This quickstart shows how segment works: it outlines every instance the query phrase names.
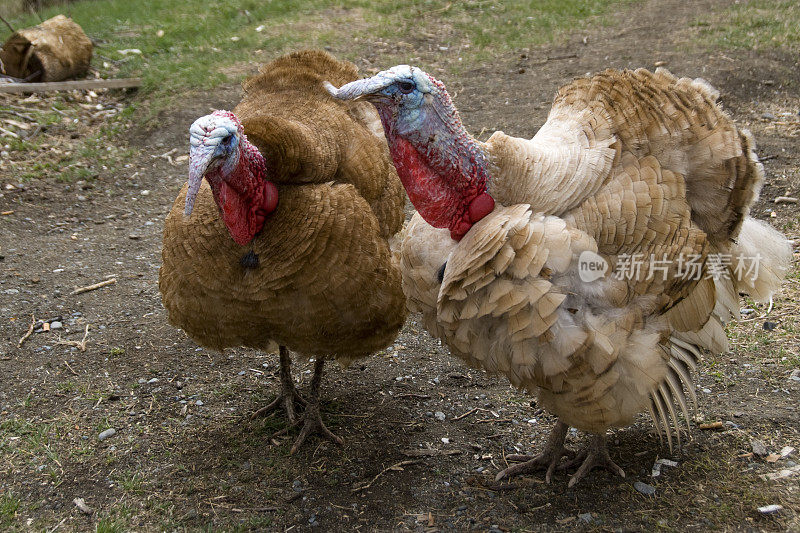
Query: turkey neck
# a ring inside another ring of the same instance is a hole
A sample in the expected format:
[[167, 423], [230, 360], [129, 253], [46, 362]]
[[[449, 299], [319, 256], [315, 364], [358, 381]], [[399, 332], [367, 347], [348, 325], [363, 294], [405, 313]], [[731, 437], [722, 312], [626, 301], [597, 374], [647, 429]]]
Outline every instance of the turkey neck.
[[412, 203], [423, 218], [434, 227], [450, 229], [452, 238], [459, 240], [474, 224], [493, 209], [494, 202], [487, 192], [489, 177], [487, 158], [480, 143], [467, 133], [449, 97], [445, 92], [443, 97], [430, 96], [429, 106], [423, 111], [425, 117], [412, 117], [413, 123], [389, 107], [377, 107], [385, 130], [391, 155], [401, 180]]
[[[223, 219], [233, 239], [240, 245], [247, 245], [263, 228], [266, 218], [276, 207], [278, 196], [276, 186], [267, 180], [267, 168], [264, 159], [255, 146], [242, 137], [238, 160], [232, 164], [233, 168], [229, 170], [224, 167], [206, 176], [211, 186], [214, 198], [221, 211]], [[227, 172], [227, 178], [223, 178], [222, 174]]]

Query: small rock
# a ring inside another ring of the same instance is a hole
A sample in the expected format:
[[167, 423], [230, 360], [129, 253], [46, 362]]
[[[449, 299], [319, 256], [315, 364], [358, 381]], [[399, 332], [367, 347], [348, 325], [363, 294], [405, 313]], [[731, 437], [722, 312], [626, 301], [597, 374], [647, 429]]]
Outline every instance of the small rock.
[[159, 379], [154, 377], [147, 381], [148, 384], [158, 383]]
[[299, 493], [303, 491], [302, 484], [301, 480], [296, 480], [292, 483], [292, 487], [294, 491]]
[[750, 443], [753, 454], [759, 456], [764, 456], [768, 455], [768, 451], [766, 447], [762, 441], [756, 439], [752, 439]]
[[143, 196], [147, 196], [150, 195], [150, 190], [143, 190], [139, 193]]
[[742, 314], [748, 315], [746, 314], [752, 314], [755, 310], [752, 308], [741, 308], [740, 311], [741, 315]]
[[583, 513], [578, 515], [578, 518], [587, 524], [592, 522], [593, 518], [591, 513]]
[[147, 383], [147, 380], [143, 378], [139, 378], [137, 382], [139, 384], [143, 384]]
[[763, 514], [774, 514], [779, 512], [783, 510], [783, 506], [778, 504], [773, 504], [765, 506], [758, 507], [758, 511]]
[[636, 481], [633, 486], [639, 492], [645, 495], [651, 496], [655, 494], [656, 490], [654, 486], [638, 481]]
[[763, 325], [763, 329], [767, 331], [772, 331], [777, 327], [777, 323], [775, 322], [769, 321], [765, 321]]
[[441, 411], [437, 411], [433, 414], [436, 419], [440, 421], [444, 421], [446, 419], [446, 415], [442, 412]]
[[701, 389], [703, 393], [710, 394], [712, 391], [710, 389], [706, 388], [703, 388]]
[[62, 322], [58, 321], [54, 321], [50, 323], [50, 329], [59, 329], [63, 327], [63, 326]]
[[467, 509], [467, 505], [462, 505], [457, 508], [457, 511], [465, 511]]
[[198, 399], [198, 400], [195, 401], [195, 405], [198, 406], [202, 406], [204, 405], [203, 401]]
[[86, 504], [83, 498], [76, 498], [72, 501], [78, 509], [83, 513], [89, 515], [93, 513], [93, 509]]
[[780, 456], [781, 458], [785, 458], [787, 457], [795, 451], [795, 448], [791, 446], [784, 446], [780, 451]]
[[445, 444], [449, 444], [450, 442], [450, 438], [448, 438], [444, 437], [446, 438], [441, 438], [442, 443]]
[[789, 378], [791, 380], [800, 382], [800, 369], [794, 369], [790, 375]]
[[766, 120], [777, 120], [776, 116], [771, 113], [763, 113], [760, 117]]
[[113, 428], [108, 428], [100, 433], [97, 438], [101, 441], [105, 440], [115, 435], [117, 431]]
[[129, 239], [134, 240], [139, 240], [141, 237], [139, 235], [135, 234], [130, 234], [129, 237]]

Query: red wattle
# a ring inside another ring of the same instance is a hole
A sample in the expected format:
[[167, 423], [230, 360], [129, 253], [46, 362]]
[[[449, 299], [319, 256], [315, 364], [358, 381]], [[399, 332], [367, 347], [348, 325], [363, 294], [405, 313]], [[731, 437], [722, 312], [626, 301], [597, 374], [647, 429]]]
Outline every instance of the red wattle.
[[483, 193], [474, 199], [473, 199], [469, 206], [468, 210], [470, 221], [474, 224], [493, 211], [495, 203], [493, 197], [487, 193]]
[[276, 209], [278, 202], [278, 190], [276, 186], [271, 182], [267, 181], [264, 186], [264, 190], [265, 198], [263, 208], [268, 214], [272, 212]]
[[[423, 157], [409, 141], [399, 136], [390, 137], [390, 150], [400, 178], [412, 203], [423, 218], [431, 225], [438, 228], [449, 228], [453, 240], [460, 240], [473, 224], [491, 212], [494, 206], [493, 198], [478, 187], [465, 181], [463, 176], [443, 176], [429, 166]], [[460, 188], [455, 186], [458, 182], [467, 185]]]

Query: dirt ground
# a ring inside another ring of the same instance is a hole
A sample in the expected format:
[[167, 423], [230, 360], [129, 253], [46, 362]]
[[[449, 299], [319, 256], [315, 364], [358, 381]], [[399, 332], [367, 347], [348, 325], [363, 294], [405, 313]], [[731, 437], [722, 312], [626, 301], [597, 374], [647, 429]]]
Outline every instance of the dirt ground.
[[[342, 370], [330, 364], [323, 383], [324, 417], [331, 429], [346, 440], [342, 448], [312, 437], [295, 456], [288, 455], [291, 439], [271, 437], [286, 424], [280, 416], [250, 422], [248, 415], [271, 398], [278, 384], [276, 356], [245, 349], [214, 353], [201, 349], [167, 322], [157, 287], [162, 222], [186, 176], [187, 130], [193, 120], [213, 108], [231, 108], [239, 97], [238, 87], [226, 87], [182, 103], [146, 131], [135, 128], [123, 135], [129, 155], [121, 169], [86, 181], [61, 182], [45, 177], [21, 182], [8, 165], [0, 169], [0, 436], [0, 528], [101, 531], [203, 529], [360, 531], [381, 530], [695, 530], [800, 530], [800, 475], [766, 482], [760, 475], [795, 467], [799, 452], [777, 459], [751, 455], [754, 439], [778, 456], [784, 447], [800, 448], [800, 382], [789, 377], [800, 365], [796, 271], [771, 311], [759, 305], [745, 323], [731, 327], [732, 350], [707, 359], [697, 379], [699, 396], [698, 422], [723, 422], [720, 430], [695, 429], [672, 454], [645, 418], [609, 437], [611, 457], [628, 473], [624, 479], [598, 470], [570, 490], [563, 472], [548, 486], [541, 475], [525, 476], [503, 491], [489, 484], [509, 453], [538, 451], [554, 421], [529, 397], [512, 390], [505, 381], [464, 366], [424, 332], [413, 315], [392, 347]], [[739, 124], [753, 130], [769, 177], [754, 215], [769, 219], [795, 240], [799, 236], [797, 205], [772, 203], [773, 197], [800, 194], [800, 156], [798, 152], [800, 65], [797, 57], [777, 51], [706, 51], [689, 45], [697, 15], [730, 2], [707, 0], [699, 2], [652, 2], [624, 14], [610, 27], [579, 33], [563, 45], [504, 53], [481, 65], [459, 65], [457, 50], [439, 51], [437, 44], [449, 35], [424, 37], [412, 43], [412, 55], [446, 82], [468, 128], [484, 139], [494, 130], [530, 137], [544, 121], [556, 88], [574, 77], [609, 67], [652, 67], [661, 61], [676, 75], [706, 78], [721, 91], [723, 103]], [[355, 44], [335, 55], [356, 54], [361, 71], [388, 67], [402, 49]], [[63, 328], [35, 334], [17, 347], [34, 314], [39, 321], [60, 317]], [[70, 291], [111, 277], [117, 283], [76, 296]], [[678, 461], [653, 478], [650, 470], [658, 457]], [[105, 95], [100, 103], [127, 104], [133, 96]], [[311, 368], [299, 363], [294, 372], [307, 386]], [[80, 341], [89, 325], [85, 352], [58, 340]], [[649, 496], [633, 488], [637, 480], [655, 487]], [[756, 507], [781, 504], [782, 511], [764, 515]], [[72, 501], [82, 497], [93, 513], [82, 513]], [[117, 433], [101, 441], [97, 435], [110, 427]], [[585, 436], [573, 432], [568, 441], [579, 445]], [[772, 332], [764, 329], [765, 320], [778, 324]]]

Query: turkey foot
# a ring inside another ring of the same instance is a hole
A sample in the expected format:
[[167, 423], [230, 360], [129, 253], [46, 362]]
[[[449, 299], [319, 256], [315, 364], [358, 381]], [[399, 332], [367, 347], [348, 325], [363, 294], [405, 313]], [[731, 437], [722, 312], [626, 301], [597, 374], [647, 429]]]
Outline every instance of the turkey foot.
[[606, 439], [605, 435], [594, 435], [588, 445], [584, 448], [570, 461], [564, 465], [564, 469], [570, 467], [582, 462], [577, 471], [571, 477], [567, 487], [572, 487], [582, 479], [588, 472], [597, 467], [602, 467], [624, 478], [625, 476], [624, 470], [611, 460], [606, 445]]
[[289, 453], [294, 454], [300, 447], [310, 434], [316, 432], [339, 445], [344, 443], [343, 439], [334, 434], [326, 427], [321, 418], [319, 408], [319, 391], [324, 363], [324, 359], [318, 357], [315, 362], [315, 366], [314, 373], [311, 384], [311, 393], [301, 420], [298, 420], [294, 425], [304, 424]]
[[506, 456], [506, 460], [517, 461], [525, 461], [518, 464], [512, 465], [501, 471], [495, 476], [495, 482], [504, 478], [529, 473], [546, 468], [545, 480], [549, 485], [553, 473], [557, 467], [562, 457], [569, 456], [574, 456], [575, 452], [564, 447], [564, 443], [568, 427], [567, 425], [559, 420], [554, 427], [549, 436], [543, 452], [537, 456], [521, 455], [512, 455]]
[[260, 417], [264, 416], [281, 407], [286, 411], [289, 422], [292, 425], [296, 424], [299, 419], [296, 408], [296, 403], [302, 407], [308, 403], [299, 393], [295, 386], [291, 376], [291, 362], [288, 349], [282, 345], [279, 350], [280, 366], [279, 374], [281, 383], [281, 391], [273, 401], [266, 406], [259, 409], [251, 415], [251, 420]]

